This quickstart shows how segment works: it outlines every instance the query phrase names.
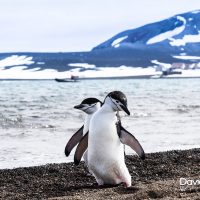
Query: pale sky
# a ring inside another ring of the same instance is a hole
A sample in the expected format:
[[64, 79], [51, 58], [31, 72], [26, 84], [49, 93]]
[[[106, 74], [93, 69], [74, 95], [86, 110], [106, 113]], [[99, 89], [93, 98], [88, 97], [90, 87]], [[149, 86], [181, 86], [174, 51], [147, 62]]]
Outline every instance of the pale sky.
[[97, 0], [15, 0], [0, 0], [0, 53], [5, 52], [16, 52], [20, 51], [39, 52], [62, 52], [83, 51], [87, 51], [118, 33], [126, 30], [135, 28], [145, 24], [161, 20], [172, 16], [178, 14], [194, 10], [200, 9], [200, 0]]

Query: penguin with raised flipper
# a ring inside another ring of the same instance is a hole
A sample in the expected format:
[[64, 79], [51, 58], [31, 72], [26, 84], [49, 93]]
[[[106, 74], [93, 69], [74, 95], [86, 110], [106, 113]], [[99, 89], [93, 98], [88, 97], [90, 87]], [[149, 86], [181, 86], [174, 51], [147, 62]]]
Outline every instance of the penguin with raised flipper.
[[[96, 98], [87, 98], [80, 102], [82, 103], [73, 107], [76, 109], [82, 110], [85, 114], [86, 114], [84, 122], [84, 125], [74, 134], [72, 136], [69, 140], [65, 148], [65, 155], [68, 156], [69, 156], [72, 150], [80, 141], [84, 135], [88, 132], [90, 120], [93, 114], [101, 107], [102, 103], [101, 101]], [[84, 159], [87, 165], [87, 153], [84, 154]]]
[[106, 97], [102, 106], [99, 110], [95, 112], [90, 121], [89, 130], [81, 140], [77, 148], [74, 156], [74, 160], [75, 164], [79, 163], [84, 152], [88, 147], [88, 166], [89, 170], [94, 176], [96, 180], [99, 185], [110, 184], [114, 185], [124, 183], [127, 187], [131, 187], [131, 177], [125, 163], [123, 144], [125, 144], [129, 146], [136, 151], [137, 154], [143, 159], [145, 158], [145, 154], [140, 144], [136, 138], [130, 133], [123, 128], [117, 119], [116, 112], [124, 110], [123, 111], [130, 115], [130, 113], [127, 107], [127, 99], [125, 95], [119, 91], [114, 91], [109, 93]]

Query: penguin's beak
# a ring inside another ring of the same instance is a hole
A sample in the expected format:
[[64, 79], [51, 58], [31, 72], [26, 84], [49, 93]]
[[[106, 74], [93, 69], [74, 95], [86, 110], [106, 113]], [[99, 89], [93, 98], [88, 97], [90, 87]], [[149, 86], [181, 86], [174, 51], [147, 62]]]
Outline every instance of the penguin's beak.
[[74, 106], [75, 109], [81, 109], [85, 106], [81, 104], [79, 105]]
[[119, 106], [123, 109], [124, 113], [125, 111], [129, 116], [130, 114], [130, 112], [127, 107], [128, 106], [122, 105]]

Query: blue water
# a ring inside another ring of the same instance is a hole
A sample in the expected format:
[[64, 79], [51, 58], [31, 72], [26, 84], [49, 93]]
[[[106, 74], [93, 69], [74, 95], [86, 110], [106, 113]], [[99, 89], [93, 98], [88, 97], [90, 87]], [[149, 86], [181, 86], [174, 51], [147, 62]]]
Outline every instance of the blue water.
[[[200, 79], [120, 79], [118, 80], [86, 80], [76, 83], [58, 83], [54, 81], [0, 81], [0, 168], [13, 168], [17, 167], [39, 165], [47, 163], [53, 163], [68, 162], [73, 160], [73, 153], [69, 158], [65, 158], [64, 151], [65, 146], [71, 135], [83, 124], [84, 114], [80, 111], [73, 109], [73, 106], [80, 103], [84, 98], [91, 97], [96, 97], [103, 101], [107, 93], [114, 90], [121, 90], [127, 95], [128, 101], [128, 106], [132, 116], [127, 116], [121, 112], [123, 126], [132, 133], [140, 142], [146, 152], [151, 152], [164, 151], [174, 149], [184, 149], [200, 147]], [[126, 154], [134, 154], [132, 150], [126, 147]]]

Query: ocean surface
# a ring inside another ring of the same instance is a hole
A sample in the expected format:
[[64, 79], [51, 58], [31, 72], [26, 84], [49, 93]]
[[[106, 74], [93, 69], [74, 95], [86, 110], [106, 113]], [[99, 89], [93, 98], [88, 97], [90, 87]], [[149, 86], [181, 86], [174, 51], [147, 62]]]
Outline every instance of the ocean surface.
[[[175, 149], [186, 149], [200, 147], [200, 79], [130, 79], [108, 80], [85, 80], [75, 83], [58, 83], [54, 81], [0, 81], [0, 168], [11, 168], [40, 165], [48, 163], [57, 163], [73, 161], [73, 153], [67, 158], [64, 154], [64, 149], [67, 142], [74, 132], [81, 127], [83, 123], [84, 115], [81, 111], [75, 110], [73, 106], [80, 103], [84, 98], [91, 97], [96, 97], [103, 101], [108, 92], [115, 90], [121, 90], [127, 95], [128, 101], [128, 106], [132, 116], [126, 116], [125, 113], [121, 112], [123, 126], [133, 134], [140, 142], [146, 152], [153, 152], [170, 150]], [[126, 147], [126, 154], [135, 154], [132, 150]]]

